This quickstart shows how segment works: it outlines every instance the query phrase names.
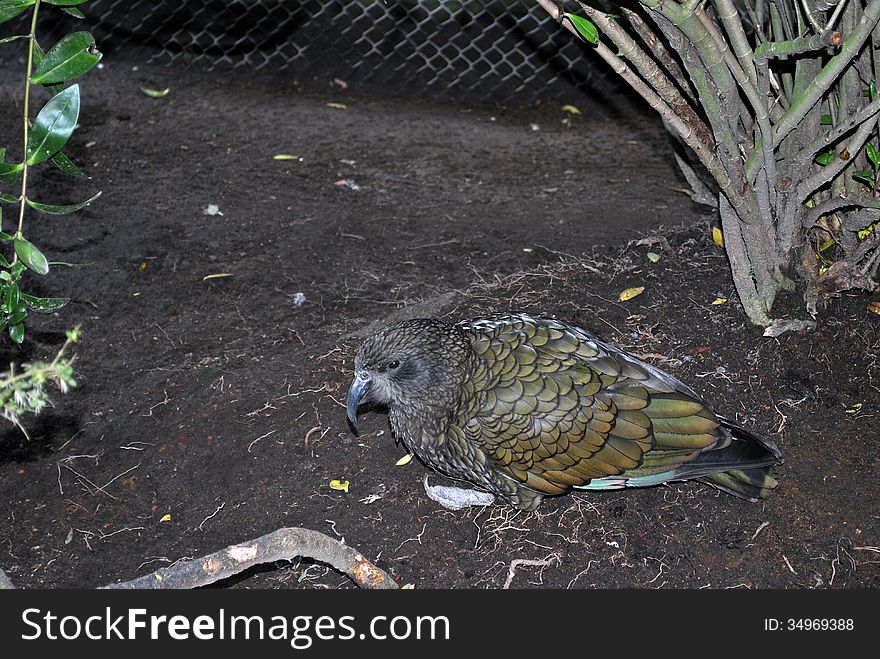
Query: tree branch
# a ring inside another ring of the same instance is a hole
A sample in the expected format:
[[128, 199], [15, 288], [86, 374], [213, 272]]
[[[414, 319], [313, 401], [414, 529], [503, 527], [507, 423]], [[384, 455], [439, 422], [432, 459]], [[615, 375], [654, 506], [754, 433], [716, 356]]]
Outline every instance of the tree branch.
[[877, 120], [873, 119], [863, 122], [844, 150], [848, 154], [846, 158], [839, 158], [825, 166], [808, 177], [797, 186], [795, 193], [796, 200], [800, 202], [804, 201], [818, 189], [832, 180], [846, 168], [861, 150], [875, 128]]
[[695, 13], [699, 1], [692, 1], [681, 5], [660, 0], [639, 0], [649, 11], [649, 15], [661, 15], [682, 32], [698, 54], [705, 68], [690, 66], [686, 57], [685, 63], [699, 93], [699, 98], [711, 126], [719, 152], [719, 163], [733, 180], [742, 179], [742, 165], [738, 142], [735, 135], [740, 119], [741, 104], [737, 90], [737, 85], [721, 55], [713, 45], [713, 41]]
[[696, 101], [691, 85], [676, 59], [672, 56], [656, 34], [651, 29], [638, 12], [624, 7], [619, 8], [627, 18], [633, 28], [651, 51], [654, 56], [674, 79], [682, 91], [691, 102]]
[[581, 8], [612, 42], [618, 47], [620, 55], [631, 62], [644, 79], [658, 94], [683, 120], [694, 132], [697, 138], [710, 149], [714, 150], [715, 144], [711, 131], [658, 66], [638, 46], [629, 34], [614, 21], [608, 18], [606, 14], [587, 5], [582, 2], [578, 2]]
[[[771, 127], [766, 102], [762, 102], [757, 89], [732, 55], [723, 36], [705, 11], [698, 9], [697, 14], [728, 66], [734, 78], [753, 108], [753, 117], [758, 126], [759, 137], [756, 141], [753, 148], [762, 152], [763, 171], [766, 176], [754, 183], [756, 191], [759, 216], [765, 219], [770, 231], [773, 214], [772, 206], [774, 187], [777, 179], [775, 158], [771, 144]], [[745, 179], [751, 183], [751, 178]]]
[[400, 587], [389, 575], [366, 559], [354, 549], [317, 531], [300, 528], [283, 528], [253, 540], [232, 546], [198, 559], [181, 562], [130, 581], [111, 584], [105, 587], [109, 589], [184, 589], [200, 587], [225, 579], [256, 565], [299, 557], [310, 558], [329, 565], [338, 571], [347, 574], [362, 588], [393, 589]]
[[[596, 53], [610, 65], [615, 72], [619, 75], [663, 117], [687, 146], [691, 148], [699, 160], [706, 168], [718, 184], [723, 194], [729, 198], [731, 205], [735, 208], [741, 207], [745, 201], [720, 163], [715, 153], [709, 150], [696, 136], [693, 130], [621, 59], [600, 41], [595, 47]], [[552, 0], [536, 0], [555, 20], [559, 21], [561, 14], [559, 9]], [[576, 28], [567, 20], [563, 26], [579, 39], [582, 39]]]
[[755, 49], [754, 56], [755, 60], [765, 60], [790, 56], [814, 51], [833, 46], [840, 45], [843, 40], [843, 35], [839, 32], [824, 32], [824, 33], [801, 37], [790, 40], [780, 41], [769, 41], [761, 44]]
[[810, 163], [818, 152], [833, 144], [857, 127], [880, 113], [880, 94], [875, 99], [865, 106], [856, 114], [840, 123], [827, 133], [816, 138], [800, 151], [793, 160], [793, 167], [797, 168]]
[[739, 63], [752, 85], [757, 89], [757, 77], [753, 57], [752, 49], [746, 35], [737, 9], [732, 0], [715, 0], [718, 15], [730, 41]]
[[819, 219], [824, 216], [841, 210], [847, 208], [865, 208], [880, 209], [880, 198], [858, 198], [852, 199], [841, 197], [836, 197], [824, 201], [816, 205], [805, 214], [803, 224], [807, 228], [814, 226]]
[[849, 66], [868, 38], [880, 19], [880, 0], [870, 0], [862, 15], [860, 24], [854, 32], [844, 41], [838, 54], [831, 58], [815, 78], [778, 121], [774, 129], [774, 149], [796, 127], [827, 92], [843, 71]]
[[847, 0], [839, 0], [835, 9], [827, 24], [823, 29], [823, 33], [828, 32], [832, 30], [834, 25], [847, 4]]

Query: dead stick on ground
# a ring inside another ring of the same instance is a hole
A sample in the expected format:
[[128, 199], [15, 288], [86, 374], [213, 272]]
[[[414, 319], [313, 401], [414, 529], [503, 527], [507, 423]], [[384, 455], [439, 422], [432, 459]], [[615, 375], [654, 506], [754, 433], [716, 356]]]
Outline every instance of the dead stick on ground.
[[181, 562], [130, 581], [104, 586], [109, 589], [187, 589], [207, 585], [239, 573], [255, 565], [299, 557], [308, 558], [324, 563], [349, 576], [361, 587], [379, 589], [395, 589], [400, 587], [389, 575], [362, 556], [354, 549], [319, 532], [301, 528], [283, 528], [259, 538], [229, 547], [199, 559]]
[[516, 574], [517, 568], [523, 566], [535, 566], [546, 567], [559, 562], [559, 556], [552, 554], [543, 560], [523, 559], [514, 559], [510, 564], [508, 568], [508, 575], [502, 588], [508, 590]]
[[6, 574], [1, 568], [0, 571], [0, 590], [7, 589], [15, 589], [15, 587]]

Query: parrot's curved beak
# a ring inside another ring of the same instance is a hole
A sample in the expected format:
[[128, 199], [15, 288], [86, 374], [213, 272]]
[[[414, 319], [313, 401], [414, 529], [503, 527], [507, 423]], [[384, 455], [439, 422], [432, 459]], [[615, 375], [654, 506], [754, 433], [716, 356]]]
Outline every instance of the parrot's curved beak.
[[347, 417], [353, 430], [357, 433], [357, 411], [360, 404], [364, 402], [370, 392], [372, 382], [367, 373], [356, 373], [356, 376], [350, 387], [347, 398]]

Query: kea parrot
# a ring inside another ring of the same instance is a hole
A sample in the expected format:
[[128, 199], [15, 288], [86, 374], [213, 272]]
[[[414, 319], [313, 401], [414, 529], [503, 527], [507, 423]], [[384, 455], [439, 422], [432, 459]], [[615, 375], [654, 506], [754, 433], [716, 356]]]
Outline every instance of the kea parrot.
[[[524, 510], [535, 510], [544, 498], [579, 490], [611, 490], [658, 485], [675, 481], [696, 480], [745, 499], [758, 500], [778, 484], [769, 471], [782, 460], [779, 448], [716, 412], [698, 394], [676, 378], [606, 342], [586, 330], [558, 319], [521, 314], [498, 314], [454, 323], [439, 319], [416, 319], [393, 323], [366, 339], [355, 357], [353, 382], [347, 397], [347, 417], [356, 431], [359, 406], [387, 407], [393, 436], [428, 466], [453, 479], [468, 482], [498, 500]], [[471, 504], [468, 496], [440, 501], [453, 509]], [[474, 493], [473, 503], [485, 503], [486, 494]]]

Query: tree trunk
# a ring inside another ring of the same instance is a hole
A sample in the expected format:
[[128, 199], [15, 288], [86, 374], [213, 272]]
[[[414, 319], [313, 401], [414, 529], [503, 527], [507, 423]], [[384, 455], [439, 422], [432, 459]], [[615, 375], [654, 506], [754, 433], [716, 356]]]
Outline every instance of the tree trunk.
[[730, 261], [734, 283], [748, 317], [755, 325], [766, 326], [771, 323], [770, 312], [779, 290], [793, 290], [795, 284], [783, 273], [788, 264], [782, 262], [777, 249], [771, 242], [773, 232], [767, 230], [765, 223], [741, 217], [731, 205], [724, 195], [719, 195], [719, 209], [727, 254]]

